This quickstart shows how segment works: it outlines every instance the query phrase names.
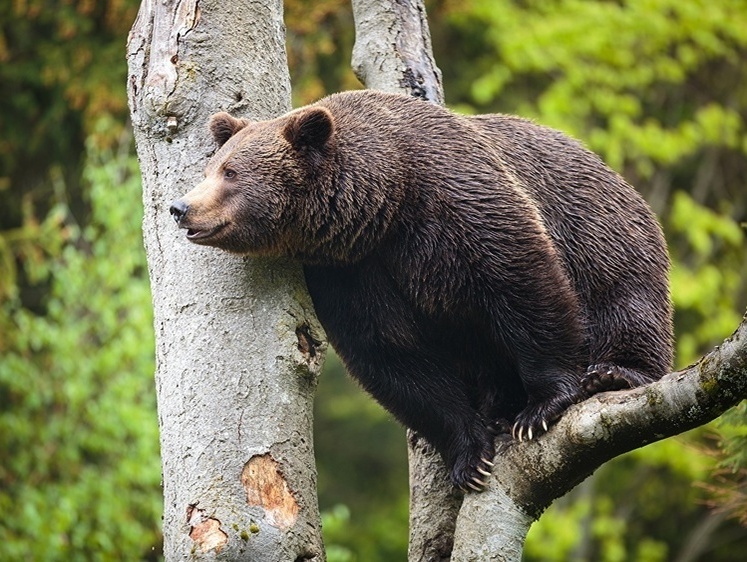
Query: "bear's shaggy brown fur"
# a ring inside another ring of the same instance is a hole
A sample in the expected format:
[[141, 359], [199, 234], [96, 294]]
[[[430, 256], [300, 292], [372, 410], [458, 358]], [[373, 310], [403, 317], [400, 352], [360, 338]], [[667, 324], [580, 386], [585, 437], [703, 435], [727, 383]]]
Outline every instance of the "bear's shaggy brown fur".
[[660, 228], [643, 199], [596, 156], [561, 133], [518, 118], [501, 115], [466, 117], [415, 99], [371, 90], [334, 95], [269, 122], [249, 122], [221, 113], [212, 117], [211, 130], [220, 148], [207, 165], [205, 181], [172, 206], [171, 212], [192, 241], [244, 254], [293, 256], [304, 263], [307, 283], [320, 320], [351, 374], [403, 423], [424, 435], [442, 453], [457, 487], [481, 489], [494, 452], [493, 432], [509, 425], [520, 439], [545, 431], [570, 405], [597, 391], [641, 385], [659, 378], [670, 368], [672, 356], [671, 308], [668, 293], [668, 258]]

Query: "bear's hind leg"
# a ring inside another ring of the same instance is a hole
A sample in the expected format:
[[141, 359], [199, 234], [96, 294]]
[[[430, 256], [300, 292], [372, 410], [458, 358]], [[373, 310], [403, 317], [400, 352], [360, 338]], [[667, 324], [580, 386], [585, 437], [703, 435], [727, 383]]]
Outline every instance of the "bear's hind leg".
[[598, 290], [587, 306], [589, 325], [595, 327], [589, 331], [590, 364], [581, 380], [582, 387], [587, 396], [601, 392], [638, 387], [658, 380], [672, 368], [673, 342], [671, 318], [672, 312], [668, 294], [665, 274], [643, 271], [641, 279], [647, 279], [648, 283], [644, 284], [634, 279], [619, 283], [614, 290]]

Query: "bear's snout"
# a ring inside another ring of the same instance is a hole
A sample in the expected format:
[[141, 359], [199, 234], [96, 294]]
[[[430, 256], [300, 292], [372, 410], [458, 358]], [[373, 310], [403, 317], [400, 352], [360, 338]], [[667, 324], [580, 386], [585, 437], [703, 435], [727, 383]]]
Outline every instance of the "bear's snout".
[[183, 220], [189, 209], [189, 205], [182, 200], [177, 200], [172, 203], [169, 211], [176, 223], [180, 225], [181, 221]]

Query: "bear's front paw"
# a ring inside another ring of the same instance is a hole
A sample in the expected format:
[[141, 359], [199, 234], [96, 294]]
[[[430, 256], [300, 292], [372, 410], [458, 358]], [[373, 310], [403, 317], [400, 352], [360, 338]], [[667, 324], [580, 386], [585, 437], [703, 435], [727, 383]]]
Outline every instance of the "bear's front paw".
[[536, 436], [548, 431], [550, 425], [557, 421], [565, 410], [574, 403], [573, 397], [567, 396], [568, 397], [555, 398], [542, 402], [535, 402], [530, 404], [516, 416], [511, 432], [513, 438], [523, 442], [524, 439], [531, 440]]
[[451, 469], [450, 477], [454, 486], [464, 492], [473, 491], [479, 492], [484, 490], [487, 485], [490, 474], [494, 465], [492, 461], [495, 453], [495, 447], [492, 437], [486, 433], [482, 440], [474, 443], [464, 448], [462, 453], [454, 455], [455, 459]]

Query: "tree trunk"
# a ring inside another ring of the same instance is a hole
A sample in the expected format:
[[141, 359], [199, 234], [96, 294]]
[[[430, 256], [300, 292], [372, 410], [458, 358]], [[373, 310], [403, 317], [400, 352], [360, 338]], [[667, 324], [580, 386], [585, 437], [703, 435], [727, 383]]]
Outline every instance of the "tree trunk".
[[263, 561], [324, 560], [317, 501], [312, 436], [312, 398], [324, 353], [323, 336], [306, 292], [300, 266], [292, 262], [251, 260], [189, 244], [168, 215], [169, 203], [198, 183], [204, 166], [215, 147], [206, 127], [209, 115], [222, 109], [250, 119], [266, 119], [290, 110], [290, 92], [281, 1], [144, 0], [128, 41], [129, 100], [143, 180], [145, 213], [143, 228], [154, 304], [157, 360], [156, 380], [163, 466], [165, 559], [169, 561], [213, 559], [218, 552], [223, 559]]

